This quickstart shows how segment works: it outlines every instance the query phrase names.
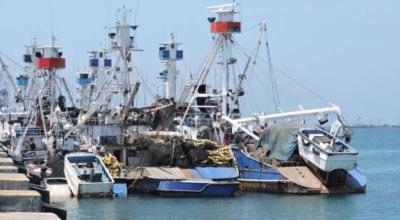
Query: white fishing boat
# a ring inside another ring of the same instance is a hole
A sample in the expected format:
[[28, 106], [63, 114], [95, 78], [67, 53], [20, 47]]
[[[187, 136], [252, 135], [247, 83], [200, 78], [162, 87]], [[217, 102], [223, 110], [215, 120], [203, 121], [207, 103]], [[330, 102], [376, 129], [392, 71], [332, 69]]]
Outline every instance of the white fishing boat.
[[104, 196], [111, 195], [114, 181], [104, 164], [99, 157], [91, 153], [77, 152], [65, 155], [64, 167], [64, 171], [67, 181], [68, 185], [72, 192], [74, 196], [81, 197], [100, 196]]
[[330, 133], [322, 129], [300, 129], [298, 137], [298, 148], [300, 156], [307, 162], [312, 164], [316, 166], [323, 171], [328, 172], [341, 169], [344, 170], [352, 170], [355, 166], [357, 159], [358, 152], [354, 149], [345, 143], [344, 141]]

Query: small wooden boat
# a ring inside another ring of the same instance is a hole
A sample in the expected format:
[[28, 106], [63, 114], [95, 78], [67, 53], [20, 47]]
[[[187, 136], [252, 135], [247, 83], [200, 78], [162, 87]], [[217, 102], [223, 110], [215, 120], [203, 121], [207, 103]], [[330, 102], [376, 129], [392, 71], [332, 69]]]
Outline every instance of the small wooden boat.
[[352, 170], [355, 166], [357, 159], [358, 152], [340, 139], [325, 131], [321, 129], [300, 129], [298, 137], [298, 147], [300, 156], [308, 163], [310, 163], [325, 172], [329, 172], [340, 169], [345, 170]]
[[107, 196], [112, 194], [112, 190], [114, 182], [114, 180], [101, 160], [97, 155], [90, 153], [78, 152], [76, 153], [70, 153], [65, 156], [64, 167], [64, 171], [67, 182], [74, 196], [80, 197], [101, 196]]

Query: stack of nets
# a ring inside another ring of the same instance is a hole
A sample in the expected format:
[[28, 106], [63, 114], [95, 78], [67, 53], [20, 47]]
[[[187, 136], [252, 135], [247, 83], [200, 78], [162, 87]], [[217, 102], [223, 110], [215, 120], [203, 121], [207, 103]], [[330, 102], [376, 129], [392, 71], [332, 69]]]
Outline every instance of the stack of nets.
[[207, 158], [201, 162], [203, 164], [217, 166], [231, 166], [233, 163], [234, 159], [233, 154], [230, 147], [228, 146], [220, 145], [212, 141], [208, 140], [202, 140], [195, 142], [193, 145], [201, 149], [206, 150], [207, 154]]
[[221, 145], [208, 139], [196, 140], [191, 140], [175, 136], [166, 136], [148, 137], [141, 135], [132, 135], [126, 139], [129, 144], [135, 148], [135, 154], [137, 158], [136, 163], [132, 166], [175, 166], [183, 168], [187, 168], [195, 166], [232, 166], [234, 161], [233, 154], [229, 146]]
[[104, 155], [106, 156], [101, 157], [102, 160], [105, 165], [112, 176], [112, 177], [116, 177], [120, 176], [121, 170], [121, 165], [118, 161], [116, 157], [108, 153], [108, 154]]

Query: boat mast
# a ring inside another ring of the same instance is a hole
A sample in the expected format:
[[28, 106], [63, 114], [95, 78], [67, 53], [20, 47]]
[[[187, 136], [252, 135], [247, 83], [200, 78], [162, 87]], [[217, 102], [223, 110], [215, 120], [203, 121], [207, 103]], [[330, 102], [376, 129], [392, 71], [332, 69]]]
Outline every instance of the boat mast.
[[[130, 25], [128, 22], [128, 12], [131, 12], [125, 6], [121, 10], [121, 20], [117, 20], [115, 27], [109, 28], [113, 30], [109, 32], [109, 37], [111, 41], [111, 50], [116, 51], [122, 61], [122, 69], [117, 68], [117, 72], [122, 71], [117, 80], [117, 88], [122, 92], [123, 96], [123, 101], [120, 103], [126, 103], [133, 86], [131, 76], [133, 69], [131, 62], [133, 54], [132, 51], [142, 51], [135, 48], [134, 39], [134, 34], [137, 28], [137, 25]], [[133, 107], [133, 102], [129, 104]]]
[[[36, 68], [35, 64], [37, 59], [35, 55], [38, 50], [38, 46], [36, 42], [36, 39], [34, 39], [32, 44], [31, 45], [25, 46], [26, 50], [26, 52], [24, 55], [23, 60], [25, 65], [24, 66], [25, 72], [28, 77], [28, 85], [26, 86], [25, 101], [27, 107], [33, 106], [34, 102], [36, 101], [35, 99], [40, 92], [41, 87], [43, 87], [43, 75], [40, 70]], [[19, 83], [17, 78], [17, 84]], [[23, 81], [20, 83], [24, 83]]]
[[180, 43], [176, 43], [173, 34], [171, 34], [171, 38], [169, 42], [165, 43], [161, 43], [161, 47], [159, 49], [159, 56], [160, 60], [165, 61], [166, 59], [166, 68], [160, 73], [160, 77], [164, 82], [165, 86], [164, 93], [164, 98], [171, 99], [176, 99], [176, 86], [177, 76], [178, 72], [176, 66], [176, 61], [178, 60], [182, 60], [183, 58], [183, 52], [182, 50], [178, 50], [178, 45], [180, 45]]
[[[43, 127], [45, 139], [48, 140], [48, 135], [47, 131], [51, 130], [51, 124], [57, 123], [56, 119], [55, 114], [56, 116], [55, 108], [59, 103], [57, 99], [57, 79], [59, 79], [57, 75], [57, 70], [65, 68], [65, 60], [62, 56], [61, 47], [55, 45], [53, 36], [53, 41], [51, 46], [35, 47], [35, 56], [34, 60], [35, 70], [39, 70], [43, 71], [44, 75], [47, 75], [44, 85], [39, 94], [35, 94], [34, 99], [36, 101], [36, 105], [31, 107], [30, 112], [27, 118], [26, 125], [25, 129], [23, 133], [22, 138], [20, 138], [14, 151], [14, 155], [19, 155], [21, 151], [20, 150], [30, 125], [36, 117], [37, 122], [41, 121], [41, 126]], [[45, 116], [44, 110], [49, 110], [49, 121], [45, 119], [48, 119]], [[47, 122], [49, 122], [50, 127], [47, 127]], [[42, 105], [47, 102], [50, 105]], [[37, 117], [38, 114], [40, 117], [40, 121]]]
[[231, 66], [236, 63], [236, 58], [233, 57], [232, 52], [232, 33], [240, 33], [241, 23], [239, 22], [234, 22], [234, 14], [238, 13], [235, 9], [238, 3], [229, 4], [219, 5], [208, 7], [213, 13], [217, 14], [218, 18], [209, 18], [211, 23], [211, 32], [218, 36], [223, 37], [223, 43], [221, 49], [221, 54], [219, 64], [221, 65], [220, 72], [222, 80], [221, 85], [221, 94], [222, 100], [221, 105], [221, 110], [223, 115], [228, 115], [230, 110], [231, 106], [229, 106], [230, 86], [229, 78], [232, 77], [230, 72]]
[[[232, 33], [236, 33], [240, 32], [241, 24], [240, 22], [234, 22], [233, 17], [236, 12], [235, 7], [238, 3], [219, 5], [207, 7], [219, 16], [217, 22], [215, 17], [207, 18], [211, 24], [211, 33], [215, 33], [214, 44], [211, 50], [203, 64], [199, 77], [196, 83], [194, 92], [187, 106], [179, 126], [182, 126], [187, 115], [195, 99], [200, 97], [199, 89], [205, 81], [218, 53], [221, 49], [222, 58], [223, 57], [221, 62], [226, 68], [225, 75], [223, 75], [222, 90], [217, 96], [222, 97], [222, 114], [228, 114], [229, 112], [228, 99], [229, 85], [229, 65], [235, 64], [236, 59], [232, 58], [231, 53], [231, 39]], [[186, 88], [191, 88], [191, 85], [185, 87], [178, 101], [178, 106], [183, 104], [190, 92]], [[229, 51], [228, 53], [224, 54], [224, 51]], [[215, 96], [214, 94], [210, 96]]]

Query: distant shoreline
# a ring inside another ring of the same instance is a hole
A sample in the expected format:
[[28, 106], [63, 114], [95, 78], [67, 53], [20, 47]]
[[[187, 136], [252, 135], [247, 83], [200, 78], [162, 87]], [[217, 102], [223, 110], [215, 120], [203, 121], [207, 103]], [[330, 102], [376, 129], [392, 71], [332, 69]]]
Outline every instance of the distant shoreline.
[[388, 128], [400, 128], [400, 125], [347, 125], [348, 127], [355, 128], [385, 128], [383, 127]]

